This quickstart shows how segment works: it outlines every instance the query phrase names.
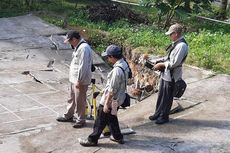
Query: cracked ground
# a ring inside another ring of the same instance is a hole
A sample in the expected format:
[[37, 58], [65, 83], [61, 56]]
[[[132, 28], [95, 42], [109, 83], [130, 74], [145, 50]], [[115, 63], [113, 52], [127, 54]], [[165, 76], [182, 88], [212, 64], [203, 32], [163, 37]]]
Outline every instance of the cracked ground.
[[[130, 127], [135, 130], [136, 134], [129, 135], [125, 135], [125, 145], [119, 145], [106, 138], [99, 140], [99, 146], [90, 148], [85, 148], [79, 145], [78, 138], [87, 137], [92, 131], [93, 121], [88, 119], [86, 128], [80, 129], [73, 129], [71, 123], [57, 123], [55, 119], [58, 114], [62, 114], [65, 111], [69, 85], [68, 78], [68, 65], [71, 59], [72, 50], [69, 46], [62, 43], [63, 39], [63, 35], [66, 31], [44, 22], [38, 17], [31, 15], [0, 19], [0, 26], [2, 30], [0, 37], [0, 153], [59, 153], [96, 152], [103, 153], [128, 152], [132, 153], [149, 152], [153, 153], [158, 152], [170, 153], [174, 152], [189, 153], [195, 153], [199, 152], [206, 153], [230, 152], [230, 106], [229, 102], [230, 98], [230, 75], [218, 74], [190, 66], [185, 66], [184, 71], [184, 77], [188, 85], [184, 96], [178, 100], [175, 99], [173, 106], [174, 114], [170, 115], [170, 123], [163, 125], [157, 125], [147, 119], [154, 111], [157, 94], [154, 94], [140, 102], [134, 101], [132, 106], [126, 110], [120, 110], [119, 117], [121, 128]], [[95, 73], [94, 77], [97, 79], [97, 86], [102, 87], [101, 78], [107, 76], [103, 73]], [[103, 65], [104, 63], [96, 53], [94, 59], [96, 64]], [[105, 65], [104, 69], [107, 70]]]

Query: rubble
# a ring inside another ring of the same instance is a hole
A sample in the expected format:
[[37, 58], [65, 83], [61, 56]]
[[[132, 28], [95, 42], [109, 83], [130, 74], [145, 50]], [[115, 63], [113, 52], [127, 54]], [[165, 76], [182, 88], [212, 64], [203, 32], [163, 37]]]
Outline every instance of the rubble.
[[148, 24], [149, 22], [145, 14], [138, 14], [133, 12], [132, 10], [125, 6], [119, 4], [111, 3], [107, 3], [103, 4], [104, 3], [96, 5], [86, 7], [87, 13], [89, 15], [89, 19], [94, 22], [98, 22], [103, 21], [107, 23], [111, 24], [116, 21], [121, 19], [125, 19], [129, 22], [135, 24]]
[[152, 94], [158, 91], [159, 73], [155, 71], [144, 66], [144, 62], [145, 63], [147, 59], [150, 59], [152, 55], [144, 54], [137, 49], [132, 50], [126, 49], [125, 51], [126, 59], [128, 62], [133, 74], [133, 78], [128, 80], [128, 90], [132, 97], [136, 98], [139, 102]]

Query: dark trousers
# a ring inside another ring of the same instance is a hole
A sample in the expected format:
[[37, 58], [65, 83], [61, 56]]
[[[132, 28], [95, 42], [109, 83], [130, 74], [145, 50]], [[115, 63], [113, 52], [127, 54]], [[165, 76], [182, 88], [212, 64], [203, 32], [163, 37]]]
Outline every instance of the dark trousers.
[[155, 113], [154, 115], [158, 116], [158, 118], [168, 119], [170, 111], [172, 106], [173, 98], [173, 90], [174, 82], [169, 82], [162, 79], [161, 79], [160, 83], [160, 87], [159, 91], [158, 96], [156, 107]]
[[100, 105], [97, 111], [97, 117], [94, 124], [93, 133], [88, 136], [88, 140], [92, 142], [96, 142], [97, 143], [100, 136], [104, 129], [106, 125], [108, 125], [111, 133], [116, 140], [118, 140], [123, 139], [123, 135], [121, 133], [119, 125], [117, 116], [111, 114], [111, 109], [109, 113], [104, 113], [102, 104]]

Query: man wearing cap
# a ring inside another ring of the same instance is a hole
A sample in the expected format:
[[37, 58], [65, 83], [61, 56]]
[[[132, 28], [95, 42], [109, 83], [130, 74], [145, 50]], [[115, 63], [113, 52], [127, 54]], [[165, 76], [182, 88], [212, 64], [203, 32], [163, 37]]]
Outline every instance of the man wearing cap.
[[67, 38], [63, 41], [70, 44], [74, 50], [72, 54], [72, 60], [70, 65], [69, 78], [71, 85], [70, 99], [68, 101], [67, 112], [62, 116], [57, 118], [57, 121], [62, 122], [73, 122], [73, 118], [75, 113], [76, 113], [76, 122], [74, 126], [72, 127], [76, 128], [80, 128], [84, 126], [86, 122], [85, 116], [86, 104], [86, 94], [88, 87], [88, 86], [91, 82], [92, 73], [91, 70], [91, 66], [93, 61], [92, 54], [92, 50], [91, 48], [80, 35], [79, 32], [73, 31], [71, 31], [67, 33], [66, 37]]
[[98, 140], [102, 132], [106, 125], [108, 125], [111, 133], [112, 135], [110, 138], [111, 140], [116, 142], [120, 144], [124, 143], [123, 139], [123, 135], [121, 133], [119, 126], [117, 115], [117, 111], [119, 106], [124, 102], [125, 96], [126, 84], [128, 77], [129, 67], [128, 69], [128, 64], [124, 61], [121, 48], [116, 45], [109, 45], [106, 50], [102, 55], [102, 56], [107, 57], [108, 61], [113, 64], [113, 68], [110, 72], [107, 77], [107, 82], [105, 87], [103, 91], [103, 93], [98, 110], [97, 115], [97, 117], [94, 124], [93, 133], [89, 135], [87, 139], [79, 139], [80, 144], [83, 146], [96, 146], [98, 142]]
[[154, 69], [157, 70], [161, 71], [160, 87], [156, 106], [155, 113], [148, 118], [151, 120], [156, 120], [155, 123], [158, 124], [163, 124], [169, 121], [169, 115], [173, 100], [173, 91], [175, 82], [182, 78], [182, 65], [188, 53], [188, 47], [187, 43], [183, 37], [182, 34], [182, 26], [179, 24], [175, 24], [171, 26], [170, 26], [169, 30], [165, 33], [172, 40], [172, 44], [166, 49], [168, 51], [168, 55], [163, 58], [157, 60], [155, 66], [154, 64]]

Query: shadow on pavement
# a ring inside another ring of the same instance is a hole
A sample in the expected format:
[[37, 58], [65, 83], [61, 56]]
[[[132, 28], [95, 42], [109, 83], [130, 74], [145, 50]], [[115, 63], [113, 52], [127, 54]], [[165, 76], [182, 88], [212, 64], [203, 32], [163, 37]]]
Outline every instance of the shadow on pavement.
[[173, 134], [178, 133], [182, 133], [180, 134], [186, 133], [190, 131], [194, 131], [206, 128], [215, 128], [221, 130], [230, 130], [230, 123], [229, 121], [219, 120], [204, 120], [186, 119], [170, 119], [170, 122], [162, 125], [156, 125], [154, 121], [145, 123], [139, 126], [133, 127], [133, 128], [137, 133], [142, 132], [155, 132], [164, 134], [167, 133]]
[[230, 130], [230, 121], [224, 120], [203, 120], [187, 119], [175, 119], [177, 120], [172, 120], [171, 124], [182, 127], [191, 127], [200, 128], [204, 127], [215, 128], [221, 129]]

